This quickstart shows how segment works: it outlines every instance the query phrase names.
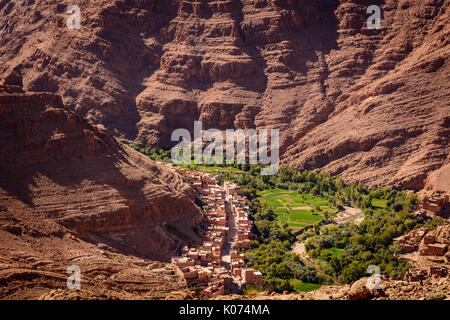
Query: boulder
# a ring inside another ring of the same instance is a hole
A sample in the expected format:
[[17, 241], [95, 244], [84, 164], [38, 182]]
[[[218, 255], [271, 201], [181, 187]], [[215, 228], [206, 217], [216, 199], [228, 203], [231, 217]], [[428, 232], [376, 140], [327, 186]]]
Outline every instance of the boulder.
[[365, 277], [358, 280], [351, 285], [349, 293], [349, 296], [351, 300], [368, 300], [377, 297], [385, 296], [385, 293], [383, 289], [372, 289], [368, 288], [367, 283], [369, 278]]

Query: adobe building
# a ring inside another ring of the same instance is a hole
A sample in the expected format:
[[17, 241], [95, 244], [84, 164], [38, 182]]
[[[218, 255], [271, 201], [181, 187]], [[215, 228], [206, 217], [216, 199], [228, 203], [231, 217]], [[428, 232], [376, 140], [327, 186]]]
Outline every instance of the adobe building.
[[[198, 247], [194, 248], [184, 247], [181, 251], [181, 256], [172, 259], [172, 263], [179, 267], [188, 285], [197, 284], [205, 286], [204, 292], [206, 296], [212, 297], [229, 293], [232, 289], [235, 282], [259, 287], [262, 283], [262, 274], [258, 271], [246, 267], [243, 259], [244, 255], [236, 250], [250, 247], [252, 222], [248, 217], [249, 209], [245, 198], [241, 196], [240, 189], [235, 183], [226, 181], [223, 188], [218, 185], [219, 178], [205, 173], [182, 170], [184, 176], [188, 178], [192, 186], [203, 203], [203, 211], [207, 220], [203, 243]], [[231, 245], [229, 270], [224, 268], [222, 257], [224, 247], [227, 242]], [[230, 232], [230, 223], [232, 223], [235, 231], [234, 238], [229, 238]]]
[[401, 257], [410, 261], [415, 266], [406, 273], [405, 278], [411, 281], [417, 281], [432, 277], [448, 277], [450, 268], [450, 253], [449, 249], [450, 243], [450, 225], [439, 226], [435, 229], [420, 228], [412, 231], [405, 235], [394, 239], [401, 247]]
[[241, 271], [242, 282], [244, 285], [248, 285], [257, 287], [261, 287], [262, 285], [262, 273], [253, 269], [249, 268], [246, 268]]

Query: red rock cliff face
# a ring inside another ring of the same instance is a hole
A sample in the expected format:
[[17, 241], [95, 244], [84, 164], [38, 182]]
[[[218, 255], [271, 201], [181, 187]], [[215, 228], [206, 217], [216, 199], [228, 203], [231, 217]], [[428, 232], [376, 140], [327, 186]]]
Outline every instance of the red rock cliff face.
[[[202, 120], [205, 128], [278, 128], [281, 132], [282, 157], [285, 164], [308, 169], [320, 168], [356, 182], [416, 189], [423, 188], [428, 174], [448, 164], [449, 108], [449, 0], [410, 0], [394, 1], [332, 0], [310, 1], [299, 0], [147, 1], [83, 1], [79, 3], [82, 14], [82, 29], [67, 30], [64, 1], [28, 1], [0, 2], [1, 26], [0, 72], [7, 83], [24, 85], [28, 90], [60, 92], [66, 105], [77, 113], [105, 126], [122, 138], [149, 145], [169, 146], [171, 132], [177, 128], [192, 128], [193, 120]], [[367, 30], [367, 6], [380, 5], [383, 13], [381, 30]]]
[[180, 176], [160, 166], [128, 147], [123, 145], [100, 127], [94, 127], [85, 120], [64, 108], [60, 97], [52, 93], [24, 93], [17, 87], [0, 87], [0, 133], [2, 138], [0, 142], [0, 207], [2, 214], [2, 224], [18, 230], [38, 221], [48, 221], [75, 231], [78, 237], [94, 243], [102, 243], [120, 252], [162, 260], [167, 260], [174, 251], [187, 241], [195, 242], [199, 238], [192, 229], [202, 219], [193, 201], [194, 197], [193, 190], [185, 184]]

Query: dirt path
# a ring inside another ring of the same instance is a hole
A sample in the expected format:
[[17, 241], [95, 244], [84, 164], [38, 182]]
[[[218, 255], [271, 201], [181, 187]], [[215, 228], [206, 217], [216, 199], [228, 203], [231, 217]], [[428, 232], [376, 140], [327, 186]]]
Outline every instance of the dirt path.
[[233, 288], [230, 294], [236, 294], [240, 291], [241, 283], [233, 274], [231, 271], [231, 252], [232, 248], [235, 243], [236, 239], [235, 237], [237, 232], [237, 222], [231, 208], [229, 201], [225, 201], [225, 209], [227, 217], [229, 229], [229, 232], [222, 250], [221, 256], [222, 266], [229, 271], [234, 283]]
[[236, 228], [236, 223], [235, 218], [231, 210], [231, 209], [230, 205], [228, 201], [225, 201], [225, 209], [227, 217], [228, 222], [229, 230], [228, 236], [226, 237], [224, 245], [222, 249], [222, 254], [221, 258], [222, 262], [223, 265], [226, 269], [231, 271], [231, 252], [232, 246], [235, 240]]
[[301, 241], [303, 242], [299, 242], [295, 243], [293, 248], [292, 251], [300, 256], [300, 258], [305, 259], [303, 260], [308, 260], [308, 256], [306, 252], [305, 243], [305, 242]]
[[300, 258], [305, 264], [306, 265], [312, 267], [320, 274], [330, 277], [338, 284], [343, 284], [340, 280], [333, 276], [326, 274], [319, 266], [316, 260], [308, 255], [305, 247], [305, 243], [306, 242], [302, 241], [294, 244], [292, 251], [294, 253], [298, 254]]
[[[322, 225], [321, 228], [333, 225], [338, 225], [343, 224], [348, 222], [352, 222], [358, 225], [363, 221], [364, 217], [362, 210], [358, 208], [349, 207], [345, 207], [345, 211], [342, 212], [332, 219], [332, 223]], [[306, 250], [305, 245], [305, 241], [300, 241], [295, 243], [293, 247], [292, 252], [299, 255], [300, 259], [307, 265], [314, 268], [319, 274], [327, 275], [320, 267], [317, 262], [314, 258], [309, 256]], [[330, 276], [337, 284], [343, 284], [336, 277]]]
[[300, 259], [307, 265], [314, 268], [315, 269], [320, 273], [324, 273], [317, 264], [312, 261], [312, 257], [310, 257], [307, 253], [305, 245], [305, 241], [301, 241], [294, 244], [292, 251], [293, 252], [299, 255]]

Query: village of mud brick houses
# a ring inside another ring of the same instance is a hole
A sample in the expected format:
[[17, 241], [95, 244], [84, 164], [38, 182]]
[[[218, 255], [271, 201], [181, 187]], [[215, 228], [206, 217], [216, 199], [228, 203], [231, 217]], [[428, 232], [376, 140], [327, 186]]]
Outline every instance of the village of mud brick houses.
[[229, 181], [224, 182], [223, 187], [218, 184], [220, 177], [205, 173], [196, 171], [180, 170], [179, 172], [190, 182], [203, 204], [203, 210], [207, 220], [207, 230], [202, 233], [203, 243], [197, 247], [184, 247], [181, 252], [181, 256], [172, 258], [172, 262], [181, 270], [188, 286], [197, 286], [205, 288], [202, 294], [212, 297], [232, 293], [244, 286], [261, 287], [263, 278], [261, 272], [245, 266], [244, 256], [238, 249], [250, 247], [252, 222], [249, 218], [249, 208], [245, 197], [241, 195], [239, 186]]

